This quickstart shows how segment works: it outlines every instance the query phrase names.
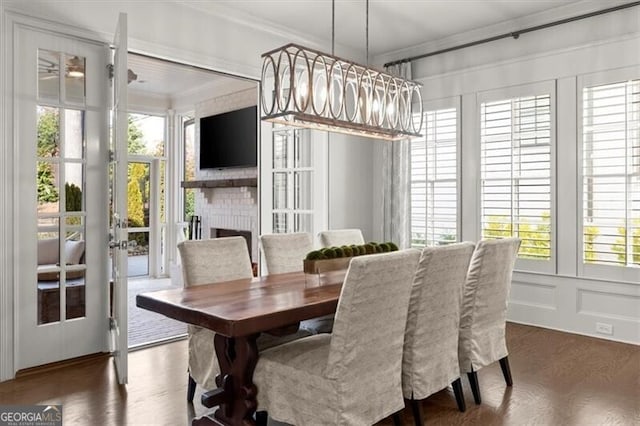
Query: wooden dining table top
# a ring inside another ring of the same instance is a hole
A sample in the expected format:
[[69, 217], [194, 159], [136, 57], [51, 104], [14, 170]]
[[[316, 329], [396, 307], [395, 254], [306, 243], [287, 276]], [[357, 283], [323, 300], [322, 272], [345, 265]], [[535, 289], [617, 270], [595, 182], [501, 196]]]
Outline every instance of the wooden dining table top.
[[321, 274], [308, 274], [297, 272], [215, 283], [137, 294], [136, 305], [141, 308], [165, 315], [170, 318], [209, 329], [228, 337], [244, 336], [285, 327], [300, 321], [334, 313], [336, 309], [346, 270]]

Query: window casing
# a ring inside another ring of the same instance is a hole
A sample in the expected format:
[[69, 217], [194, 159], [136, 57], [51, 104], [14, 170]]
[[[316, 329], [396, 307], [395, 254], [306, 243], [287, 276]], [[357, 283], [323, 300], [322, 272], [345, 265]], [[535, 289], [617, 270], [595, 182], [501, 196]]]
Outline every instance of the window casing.
[[555, 177], [553, 172], [555, 168], [555, 98], [554, 83], [548, 82], [483, 93], [479, 95], [480, 127], [480, 221], [482, 238], [500, 238], [517, 236], [522, 239], [516, 269], [555, 274], [555, 204], [554, 199]]
[[459, 124], [459, 98], [452, 99], [436, 103], [425, 103], [423, 115], [425, 126], [422, 137], [412, 139], [410, 148], [411, 166], [411, 221], [410, 225], [411, 239], [411, 246], [418, 248], [452, 243], [460, 240], [459, 211]]
[[579, 147], [579, 193], [581, 198], [578, 205], [580, 222], [579, 234], [580, 238], [578, 249], [581, 276], [629, 281], [637, 281], [640, 268], [640, 77], [635, 69], [624, 69], [584, 76], [578, 79]]

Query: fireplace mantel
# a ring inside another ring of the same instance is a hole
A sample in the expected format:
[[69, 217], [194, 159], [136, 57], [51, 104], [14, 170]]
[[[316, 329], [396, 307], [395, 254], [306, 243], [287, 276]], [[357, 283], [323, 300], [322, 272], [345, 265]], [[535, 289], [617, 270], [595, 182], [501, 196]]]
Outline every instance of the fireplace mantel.
[[257, 178], [237, 178], [233, 179], [209, 179], [186, 181], [181, 181], [181, 188], [214, 188], [245, 187], [257, 187]]

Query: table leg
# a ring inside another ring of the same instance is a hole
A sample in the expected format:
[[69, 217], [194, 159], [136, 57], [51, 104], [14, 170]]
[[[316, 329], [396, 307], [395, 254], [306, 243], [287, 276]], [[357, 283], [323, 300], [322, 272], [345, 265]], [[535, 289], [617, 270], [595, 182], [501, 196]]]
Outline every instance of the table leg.
[[254, 371], [258, 358], [258, 351], [256, 341], [257, 335], [243, 337], [229, 338], [216, 333], [214, 343], [221, 374], [215, 379], [219, 389], [203, 394], [202, 401], [205, 406], [211, 407], [215, 405], [220, 405], [214, 414], [214, 420], [205, 417], [193, 421], [192, 425], [218, 424], [216, 425], [252, 426], [256, 424], [253, 418], [257, 405], [256, 395], [257, 389], [252, 380]]

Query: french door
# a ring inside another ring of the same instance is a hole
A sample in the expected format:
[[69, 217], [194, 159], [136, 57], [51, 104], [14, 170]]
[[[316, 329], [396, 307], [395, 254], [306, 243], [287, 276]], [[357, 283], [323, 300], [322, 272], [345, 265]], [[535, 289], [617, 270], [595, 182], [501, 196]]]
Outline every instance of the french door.
[[314, 236], [327, 227], [327, 133], [323, 132], [263, 123], [262, 131], [261, 162], [261, 233], [278, 233], [307, 232]]
[[106, 237], [108, 202], [107, 186], [108, 130], [106, 125], [107, 69], [109, 50], [105, 44], [65, 37], [20, 24], [16, 27], [14, 67], [15, 82], [17, 178], [15, 213], [17, 227], [16, 247], [18, 260], [15, 291], [17, 303], [16, 370], [107, 350], [107, 320], [108, 294]]

